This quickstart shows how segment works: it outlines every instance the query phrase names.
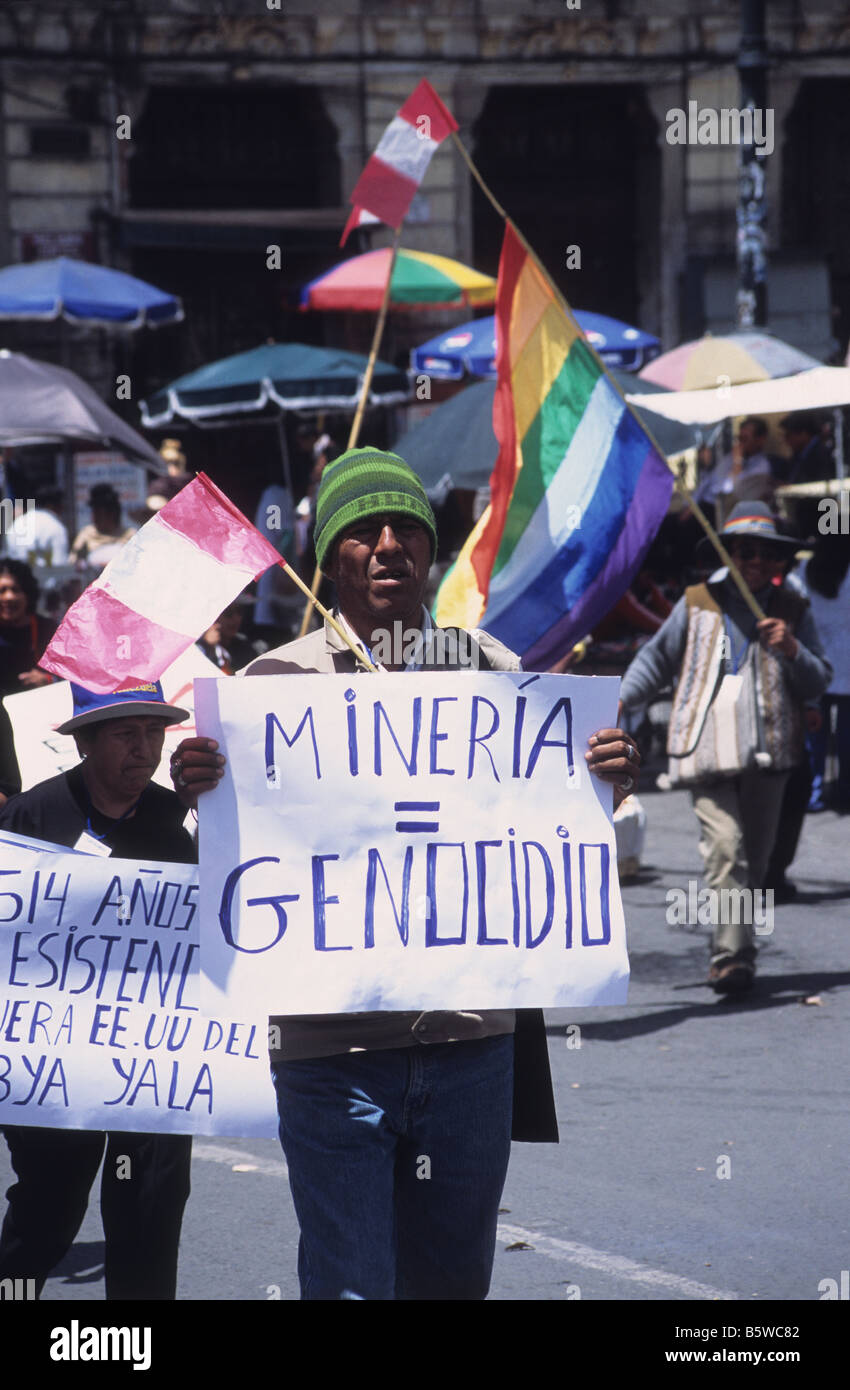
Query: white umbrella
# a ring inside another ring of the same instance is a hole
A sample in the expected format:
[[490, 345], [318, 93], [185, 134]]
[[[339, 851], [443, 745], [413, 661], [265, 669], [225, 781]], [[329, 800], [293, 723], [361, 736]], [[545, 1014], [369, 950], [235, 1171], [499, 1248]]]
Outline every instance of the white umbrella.
[[668, 419], [691, 425], [710, 425], [726, 419], [751, 414], [767, 415], [838, 406], [850, 404], [850, 368], [821, 366], [786, 377], [709, 389], [657, 393], [650, 396], [627, 394], [626, 399], [644, 411], [654, 412]]

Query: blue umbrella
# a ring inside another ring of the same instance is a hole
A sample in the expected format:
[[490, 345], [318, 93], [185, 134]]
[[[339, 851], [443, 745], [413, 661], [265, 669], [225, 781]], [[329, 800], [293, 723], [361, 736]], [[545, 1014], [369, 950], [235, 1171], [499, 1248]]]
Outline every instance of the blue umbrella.
[[[460, 380], [466, 374], [495, 379], [495, 318], [490, 316], [474, 320], [439, 335], [412, 352], [411, 360], [414, 371], [428, 374], [439, 379]], [[576, 310], [575, 316], [582, 330], [605, 364], [628, 371], [638, 371], [661, 352], [660, 340], [647, 333], [604, 315]]]
[[146, 325], [152, 327], [183, 320], [183, 308], [179, 299], [121, 271], [64, 257], [54, 259], [9, 266], [0, 271], [0, 319], [35, 320], [54, 320], [61, 317], [75, 324], [136, 329]]

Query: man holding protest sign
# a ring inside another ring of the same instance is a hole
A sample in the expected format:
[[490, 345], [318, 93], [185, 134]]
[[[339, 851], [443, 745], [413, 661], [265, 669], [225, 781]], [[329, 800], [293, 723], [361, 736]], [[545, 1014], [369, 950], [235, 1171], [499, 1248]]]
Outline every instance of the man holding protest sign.
[[[542, 1013], [536, 1010], [493, 1009], [446, 1012], [381, 1012], [272, 1017], [270, 1043], [283, 1146], [301, 1232], [298, 1267], [304, 1299], [484, 1299], [488, 1290], [494, 1250], [498, 1205], [507, 1169], [511, 1139], [558, 1140]], [[337, 587], [340, 623], [363, 661], [330, 625], [257, 659], [245, 674], [355, 673], [360, 665], [391, 671], [462, 670], [518, 672], [519, 658], [484, 632], [436, 628], [421, 602], [437, 541], [433, 513], [418, 478], [399, 457], [371, 448], [351, 449], [325, 469], [317, 498], [315, 539], [318, 562]], [[174, 755], [171, 774], [185, 806], [218, 785], [225, 761], [212, 739], [185, 739]], [[639, 756], [630, 739], [617, 728], [595, 733], [586, 756], [589, 769], [624, 795], [633, 787]]]
[[[91, 1187], [106, 1148], [101, 1187], [101, 1207], [105, 1238], [106, 1299], [174, 1299], [176, 1291], [177, 1256], [183, 1210], [190, 1191], [191, 1136], [181, 1135], [3, 1126], [17, 1180], [7, 1193], [9, 1205], [0, 1235], [0, 1278], [34, 1279], [39, 1295], [48, 1275], [71, 1246], [83, 1220]], [[161, 756], [166, 727], [189, 717], [185, 710], [166, 704], [158, 681], [104, 696], [73, 685], [74, 713], [58, 730], [74, 735], [83, 763], [12, 798], [0, 812], [0, 829], [73, 848], [82, 853], [166, 862], [195, 863], [193, 839], [182, 826], [184, 812], [174, 793], [151, 782]]]

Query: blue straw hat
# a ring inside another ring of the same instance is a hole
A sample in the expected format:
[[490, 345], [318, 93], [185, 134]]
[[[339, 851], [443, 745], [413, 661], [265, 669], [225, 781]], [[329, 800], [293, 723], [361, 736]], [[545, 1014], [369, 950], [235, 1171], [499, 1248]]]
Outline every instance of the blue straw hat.
[[164, 699], [161, 685], [158, 681], [139, 684], [138, 686], [111, 693], [94, 692], [72, 682], [71, 687], [73, 698], [73, 717], [57, 727], [58, 733], [67, 734], [89, 725], [134, 715], [163, 718], [169, 725], [179, 723], [189, 717], [189, 711], [167, 704]]

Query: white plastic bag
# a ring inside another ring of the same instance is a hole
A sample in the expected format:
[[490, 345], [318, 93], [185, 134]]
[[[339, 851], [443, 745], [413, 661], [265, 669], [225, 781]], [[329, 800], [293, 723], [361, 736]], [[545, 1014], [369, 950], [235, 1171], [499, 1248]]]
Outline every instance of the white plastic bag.
[[632, 794], [626, 797], [614, 813], [613, 820], [616, 838], [618, 871], [620, 880], [637, 876], [639, 871], [645, 839], [647, 818], [645, 811], [636, 794]]

